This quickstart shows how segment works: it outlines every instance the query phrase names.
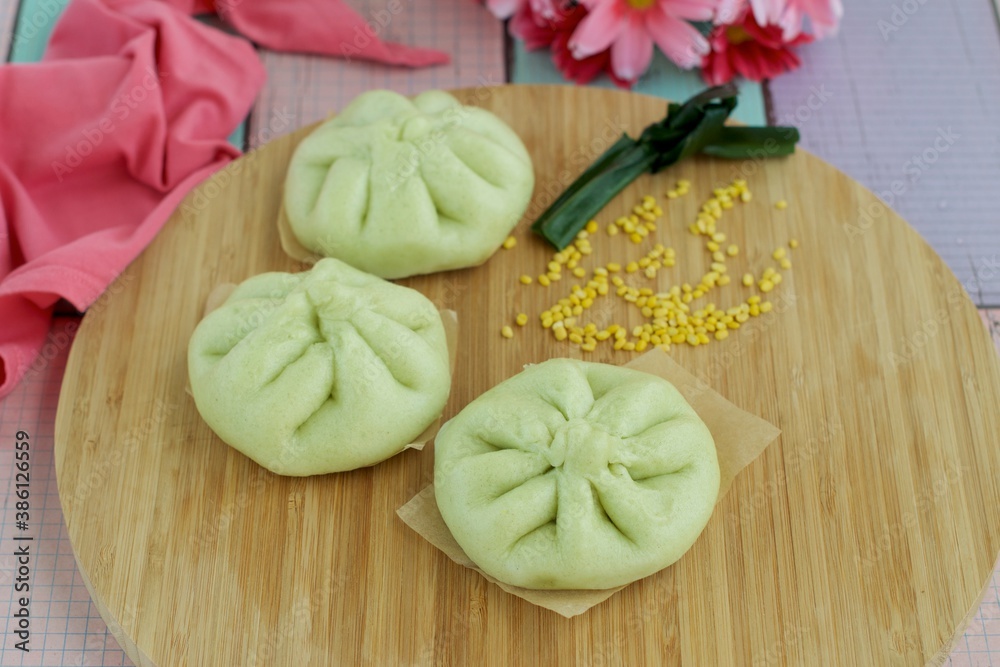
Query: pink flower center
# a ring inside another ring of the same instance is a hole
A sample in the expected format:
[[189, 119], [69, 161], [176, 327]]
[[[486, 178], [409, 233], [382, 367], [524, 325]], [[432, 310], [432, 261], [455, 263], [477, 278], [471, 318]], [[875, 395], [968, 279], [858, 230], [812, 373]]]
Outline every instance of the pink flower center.
[[726, 28], [726, 36], [729, 42], [734, 45], [738, 45], [753, 39], [746, 30], [740, 25], [733, 25]]
[[647, 9], [656, 4], [657, 0], [625, 0], [626, 4], [630, 6], [631, 8], [639, 10], [643, 10]]

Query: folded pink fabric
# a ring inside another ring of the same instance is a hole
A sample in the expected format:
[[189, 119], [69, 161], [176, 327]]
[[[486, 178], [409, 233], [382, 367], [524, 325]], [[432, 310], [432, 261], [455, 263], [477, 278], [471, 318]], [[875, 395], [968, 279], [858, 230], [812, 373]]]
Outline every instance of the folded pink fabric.
[[84, 311], [147, 244], [190, 188], [240, 153], [226, 142], [227, 135], [244, 119], [266, 75], [250, 43], [200, 24], [170, 6], [154, 2], [72, 1], [55, 29], [42, 63], [0, 66], [0, 235], [5, 236], [0, 252], [0, 359], [3, 365], [0, 395], [6, 394], [28, 369], [45, 339], [53, 306], [61, 297]]
[[279, 51], [302, 52], [382, 62], [389, 64], [417, 67], [448, 63], [449, 55], [439, 51], [409, 47], [381, 41], [378, 35], [402, 12], [403, 0], [389, 0], [383, 8], [372, 11], [368, 21], [342, 3], [323, 0], [216, 0], [215, 7], [220, 16], [232, 25], [242, 34], [260, 45]]
[[215, 12], [244, 36], [262, 46], [279, 51], [307, 53], [373, 61], [394, 65], [420, 67], [450, 62], [448, 54], [440, 51], [418, 48], [382, 41], [379, 36], [403, 10], [403, 0], [389, 0], [381, 7], [373, 8], [366, 20], [341, 0], [163, 0], [190, 14]]
[[[225, 140], [246, 116], [266, 74], [250, 43], [191, 20], [190, 13], [207, 8], [206, 0], [73, 0], [56, 27], [42, 63], [0, 66], [0, 396], [6, 395], [30, 368], [45, 340], [54, 303], [63, 297], [81, 311], [87, 308], [144, 248], [192, 187], [240, 153]], [[352, 39], [360, 17], [340, 2], [321, 0], [230, 0], [224, 17], [251, 38], [270, 46], [341, 55], [341, 45], [349, 36], [359, 51], [348, 56], [415, 65], [441, 62], [442, 54], [381, 43], [375, 36], [359, 47]]]

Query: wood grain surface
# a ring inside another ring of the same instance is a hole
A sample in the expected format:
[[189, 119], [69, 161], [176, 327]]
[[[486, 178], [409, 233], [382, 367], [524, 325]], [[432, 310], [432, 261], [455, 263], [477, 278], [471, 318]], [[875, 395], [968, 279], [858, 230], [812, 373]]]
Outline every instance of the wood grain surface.
[[[747, 172], [755, 201], [726, 213], [720, 226], [741, 249], [730, 270], [761, 272], [773, 249], [795, 236], [794, 268], [772, 296], [781, 306], [720, 343], [672, 349], [672, 357], [739, 406], [780, 426], [783, 436], [738, 477], [698, 542], [676, 565], [638, 582], [580, 617], [567, 620], [505, 593], [447, 559], [401, 523], [394, 511], [432, 480], [433, 448], [406, 452], [369, 469], [305, 479], [276, 477], [221, 442], [200, 419], [186, 390], [186, 344], [212, 286], [267, 270], [300, 270], [279, 248], [275, 224], [285, 167], [305, 129], [244, 157], [201, 186], [83, 322], [67, 367], [56, 423], [56, 462], [60, 495], [74, 551], [95, 601], [133, 661], [140, 665], [423, 665], [428, 664], [917, 665], [940, 659], [981, 593], [1000, 549], [1000, 364], [977, 313], [952, 274], [914, 231], [884, 207], [863, 235], [848, 235], [842, 226], [876, 198], [850, 179], [806, 152], [778, 161], [738, 163], [699, 159], [639, 180], [607, 208], [606, 221], [626, 210], [644, 193], [661, 194], [681, 176], [694, 181], [694, 194], [669, 203], [657, 239], [678, 249], [678, 267], [659, 273], [659, 286], [702, 276], [710, 259], [686, 228], [709, 189]], [[586, 353], [545, 336], [533, 318], [568, 287], [520, 286], [516, 276], [540, 271], [550, 251], [527, 232], [528, 219], [623, 127], [635, 131], [664, 114], [663, 101], [616, 91], [512, 86], [463, 93], [466, 99], [495, 111], [518, 131], [533, 154], [537, 175], [536, 199], [516, 233], [520, 243], [478, 268], [402, 281], [459, 313], [461, 333], [453, 390], [445, 418], [528, 362]], [[621, 236], [595, 239], [593, 265], [645, 254]], [[733, 305], [750, 294], [736, 280], [713, 297], [719, 305]], [[509, 341], [498, 334], [522, 310], [534, 320]], [[624, 302], [614, 300], [601, 316], [638, 324]], [[624, 364], [633, 355], [603, 347], [586, 358]], [[788, 210], [776, 211], [771, 202], [788, 198]]]
[[991, 143], [978, 140], [982, 135], [996, 137], [996, 110], [1000, 102], [1000, 35], [995, 0], [946, 0], [904, 3], [897, 0], [848, 0], [837, 37], [817, 41], [801, 50], [803, 67], [768, 82], [772, 122], [797, 124], [802, 134], [803, 145], [880, 195], [929, 242], [966, 287], [978, 307], [1000, 307], [1000, 232], [992, 190], [1000, 175], [1000, 163]]

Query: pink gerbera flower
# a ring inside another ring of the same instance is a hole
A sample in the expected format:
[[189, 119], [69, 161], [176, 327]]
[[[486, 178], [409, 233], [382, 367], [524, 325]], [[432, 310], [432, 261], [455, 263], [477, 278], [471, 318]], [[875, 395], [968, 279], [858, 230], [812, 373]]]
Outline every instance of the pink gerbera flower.
[[556, 18], [558, 0], [487, 0], [486, 3], [488, 9], [499, 19], [508, 19], [524, 7], [528, 7], [534, 15], [550, 20]]
[[810, 35], [800, 34], [790, 41], [785, 41], [781, 27], [776, 25], [761, 26], [753, 13], [745, 10], [732, 24], [717, 26], [710, 35], [711, 51], [704, 59], [702, 65], [702, 76], [710, 85], [718, 85], [729, 82], [738, 74], [748, 79], [756, 81], [773, 78], [782, 73], [796, 69], [801, 63], [792, 48], [813, 41]]
[[839, 22], [843, 15], [842, 0], [748, 0], [758, 25], [776, 25], [781, 27], [786, 41], [794, 38], [803, 32], [805, 17], [809, 18], [812, 36], [821, 39], [836, 32]]
[[683, 68], [691, 68], [699, 64], [709, 50], [709, 43], [688, 20], [705, 21], [713, 18], [717, 0], [582, 0], [589, 12], [572, 35], [568, 45], [575, 59], [583, 59], [610, 48], [611, 68], [617, 76], [628, 81], [633, 81], [646, 71], [652, 59], [654, 42], [667, 57]]
[[513, 35], [522, 40], [527, 50], [549, 49], [553, 62], [566, 79], [582, 85], [588, 83], [603, 72], [608, 73], [612, 81], [620, 87], [627, 87], [628, 83], [616, 77], [610, 69], [610, 54], [607, 50], [579, 60], [573, 57], [568, 47], [570, 37], [588, 11], [581, 5], [569, 2], [550, 4], [545, 16], [534, 13], [535, 2], [525, 2], [511, 18], [510, 29]]
[[532, 51], [550, 47], [558, 27], [551, 22], [537, 19], [531, 10], [530, 5], [525, 3], [510, 19], [509, 30], [511, 34], [522, 42], [528, 51]]

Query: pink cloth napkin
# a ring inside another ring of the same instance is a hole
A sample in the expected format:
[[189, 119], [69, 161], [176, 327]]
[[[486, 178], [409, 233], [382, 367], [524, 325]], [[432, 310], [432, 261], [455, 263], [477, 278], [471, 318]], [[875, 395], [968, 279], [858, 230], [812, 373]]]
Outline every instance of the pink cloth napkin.
[[402, 11], [404, 0], [390, 0], [380, 7], [372, 9], [367, 21], [340, 0], [163, 0], [190, 14], [215, 12], [244, 36], [262, 46], [279, 51], [308, 53], [374, 61], [395, 65], [418, 67], [448, 63], [449, 55], [443, 52], [380, 41], [379, 36]]
[[[266, 74], [250, 43], [196, 22], [188, 14], [208, 8], [206, 0], [143, 1], [139, 0], [73, 0], [55, 28], [42, 63], [0, 66], [0, 396], [6, 395], [30, 368], [44, 345], [54, 304], [62, 297], [79, 310], [85, 310], [145, 247], [191, 188], [239, 154], [225, 139], [246, 116]], [[251, 39], [272, 47], [342, 55], [344, 43], [358, 49], [349, 56], [416, 66], [446, 61], [446, 54], [383, 43], [354, 11], [334, 0], [218, 0], [224, 18]], [[369, 39], [356, 40], [356, 27]]]
[[341, 2], [328, 0], [216, 0], [215, 5], [220, 16], [232, 25], [242, 34], [260, 45], [277, 51], [303, 52], [376, 61], [394, 65], [417, 67], [448, 63], [449, 55], [439, 51], [409, 47], [379, 40], [378, 35], [394, 20], [401, 10], [403, 0], [389, 0], [383, 8], [371, 11], [368, 22]]

